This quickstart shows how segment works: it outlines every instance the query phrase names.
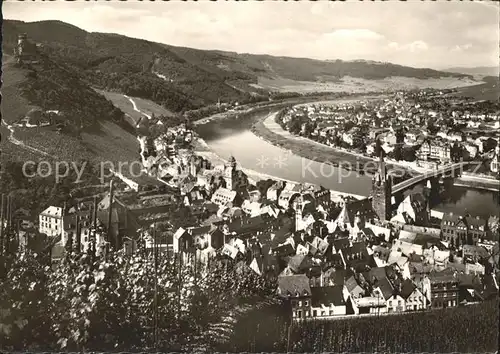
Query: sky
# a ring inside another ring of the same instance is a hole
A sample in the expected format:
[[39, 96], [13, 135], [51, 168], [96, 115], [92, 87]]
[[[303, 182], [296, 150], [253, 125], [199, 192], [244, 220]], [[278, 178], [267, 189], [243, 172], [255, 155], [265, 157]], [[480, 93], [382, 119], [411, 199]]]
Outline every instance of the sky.
[[45, 2], [20, 2], [12, 0], [3, 0], [3, 18], [26, 21], [61, 20], [91, 32], [109, 32], [179, 46], [203, 49], [216, 49], [244, 53], [265, 54], [331, 60], [352, 60], [361, 59], [388, 62], [416, 67], [446, 68], [457, 67], [499, 66], [499, 4], [489, 1], [461, 2], [440, 0], [436, 2], [412, 0], [406, 2], [392, 1], [361, 2], [356, 0], [341, 2], [321, 1], [315, 2], [251, 1], [247, 2], [175, 1], [166, 2], [160, 1], [65, 2], [61, 1]]

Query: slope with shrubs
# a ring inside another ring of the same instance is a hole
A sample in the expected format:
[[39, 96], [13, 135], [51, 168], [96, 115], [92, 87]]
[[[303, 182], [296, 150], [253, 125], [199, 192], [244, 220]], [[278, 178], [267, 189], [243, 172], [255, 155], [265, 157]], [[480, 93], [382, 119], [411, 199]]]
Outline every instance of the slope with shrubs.
[[444, 77], [453, 78], [467, 78], [467, 75], [443, 72], [429, 69], [418, 69], [387, 63], [380, 63], [365, 61], [327, 61], [299, 58], [277, 57], [265, 55], [241, 54], [214, 50], [210, 51], [178, 47], [112, 34], [86, 32], [74, 26], [58, 21], [46, 21], [27, 23], [19, 21], [6, 20], [3, 25], [4, 35], [4, 48], [8, 53], [13, 49], [18, 33], [25, 33], [36, 42], [42, 43], [47, 54], [78, 70], [79, 75], [92, 86], [107, 90], [116, 90], [129, 95], [152, 100], [175, 112], [181, 112], [216, 103], [220, 99], [226, 102], [236, 101], [243, 103], [268, 94], [266, 90], [253, 87], [262, 78], [316, 82], [320, 81], [337, 82], [345, 76], [375, 80], [397, 76], [423, 79]]

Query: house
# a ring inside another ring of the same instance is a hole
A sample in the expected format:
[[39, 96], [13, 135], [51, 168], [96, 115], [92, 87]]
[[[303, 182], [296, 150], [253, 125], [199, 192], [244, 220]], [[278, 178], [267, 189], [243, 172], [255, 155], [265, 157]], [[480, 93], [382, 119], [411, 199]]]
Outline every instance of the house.
[[350, 298], [353, 311], [355, 315], [366, 314], [383, 314], [387, 312], [386, 301], [379, 296], [371, 296], [369, 297], [364, 297], [356, 299]]
[[351, 247], [342, 249], [340, 253], [346, 265], [346, 268], [350, 269], [354, 269], [357, 271], [362, 271], [369, 267], [370, 261], [371, 259], [368, 253], [367, 248], [365, 242], [356, 242], [351, 245]]
[[427, 308], [427, 303], [426, 298], [414, 283], [410, 279], [406, 279], [402, 281], [400, 292], [400, 296], [404, 301], [405, 311], [414, 311], [423, 310]]
[[471, 245], [484, 238], [486, 234], [486, 221], [479, 218], [468, 215], [464, 217], [451, 213], [444, 214], [441, 223], [442, 239], [450, 243], [452, 247], [458, 247], [466, 244]]
[[223, 232], [215, 225], [206, 226], [189, 228], [188, 227], [187, 231], [192, 237], [194, 243], [198, 249], [203, 250], [207, 248], [212, 248], [215, 250], [222, 248], [225, 243], [225, 236]]
[[418, 244], [416, 244], [411, 241], [404, 239], [397, 239], [393, 241], [392, 251], [393, 250], [395, 250], [402, 253], [404, 255], [408, 257], [412, 254], [423, 255], [423, 246]]
[[382, 267], [387, 266], [390, 253], [390, 249], [387, 248], [382, 246], [374, 246], [372, 249], [372, 257], [377, 267]]
[[365, 199], [361, 200], [357, 200], [346, 202], [344, 206], [335, 221], [335, 224], [344, 229], [361, 229], [365, 226], [366, 222], [372, 222], [378, 219], [377, 215], [373, 209], [372, 204], [369, 199]]
[[351, 276], [348, 276], [344, 283], [343, 293], [344, 295], [344, 299], [346, 300], [351, 297], [351, 300], [355, 300], [361, 298], [365, 295], [366, 291], [359, 283], [355, 276], [353, 275], [349, 275]]
[[484, 260], [489, 258], [490, 254], [486, 248], [482, 246], [474, 245], [464, 245], [462, 248], [462, 256], [464, 259], [477, 260]]
[[174, 233], [173, 238], [173, 249], [175, 253], [186, 252], [192, 249], [192, 248], [194, 244], [193, 236], [186, 230], [181, 227]]
[[321, 272], [321, 268], [318, 264], [314, 262], [310, 256], [306, 254], [297, 254], [289, 258], [288, 267], [293, 273], [298, 274], [298, 273], [307, 275], [308, 277], [315, 276], [320, 276]]
[[338, 285], [334, 286], [316, 287], [311, 288], [311, 308], [312, 318], [318, 318], [327, 319], [335, 316], [346, 315], [346, 303], [343, 296], [343, 286]]
[[236, 191], [221, 187], [219, 187], [212, 196], [211, 200], [212, 202], [221, 206], [228, 206], [232, 207], [237, 195]]
[[292, 319], [303, 319], [311, 316], [311, 290], [308, 277], [303, 274], [294, 275], [278, 276], [278, 288], [277, 295], [291, 307], [292, 315]]
[[432, 308], [439, 308], [456, 307], [459, 303], [459, 286], [458, 288], [459, 281], [454, 274], [446, 270], [439, 272], [431, 271], [427, 277], [428, 281], [424, 287], [423, 292], [429, 300]]
[[439, 160], [448, 161], [451, 159], [451, 146], [449, 142], [443, 140], [437, 139], [432, 140], [427, 139], [422, 143], [420, 147], [417, 151], [417, 158], [426, 160], [427, 158]]
[[[63, 231], [63, 208], [54, 206], [50, 206], [39, 214], [39, 232], [45, 234], [50, 237], [54, 237], [61, 236], [64, 238]], [[62, 244], [65, 245], [65, 240], [62, 240]]]
[[418, 193], [414, 193], [407, 196], [399, 205], [397, 209], [397, 214], [403, 215], [404, 214], [408, 215], [411, 218], [412, 224], [423, 225], [427, 224], [428, 219], [427, 214], [427, 203], [425, 199], [422, 194]]

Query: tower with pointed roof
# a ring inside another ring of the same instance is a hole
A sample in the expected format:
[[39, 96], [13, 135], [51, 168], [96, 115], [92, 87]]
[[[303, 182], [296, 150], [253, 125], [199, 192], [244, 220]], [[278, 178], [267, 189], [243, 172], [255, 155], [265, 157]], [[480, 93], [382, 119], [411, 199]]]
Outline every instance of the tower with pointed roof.
[[392, 181], [391, 177], [387, 173], [385, 164], [382, 154], [380, 157], [378, 170], [372, 180], [372, 207], [379, 219], [383, 221], [390, 220], [391, 216], [391, 205], [392, 185]]

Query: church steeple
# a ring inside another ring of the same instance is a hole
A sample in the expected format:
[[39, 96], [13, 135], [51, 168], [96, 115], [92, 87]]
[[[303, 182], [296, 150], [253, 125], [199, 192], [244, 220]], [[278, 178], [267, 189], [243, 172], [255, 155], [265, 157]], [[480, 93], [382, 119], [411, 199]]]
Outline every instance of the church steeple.
[[392, 179], [387, 174], [385, 163], [381, 153], [378, 170], [375, 175], [372, 181], [372, 207], [375, 212], [380, 220], [385, 221], [391, 219], [391, 207], [392, 185]]

